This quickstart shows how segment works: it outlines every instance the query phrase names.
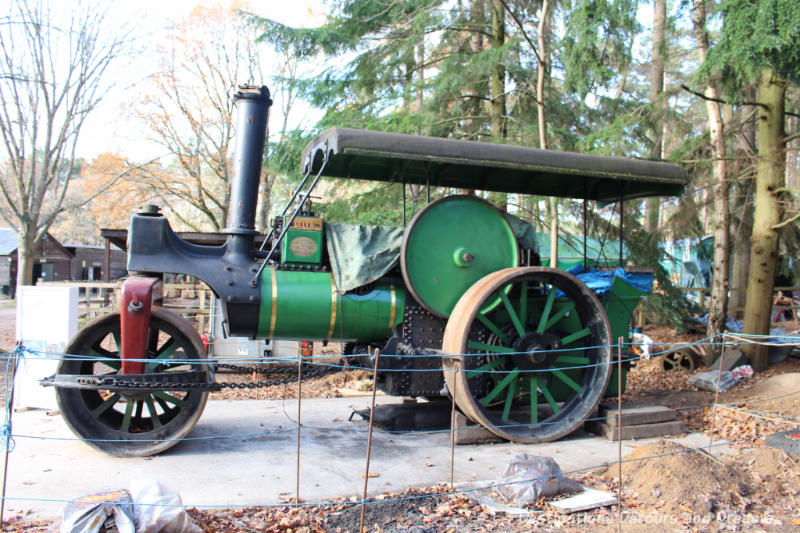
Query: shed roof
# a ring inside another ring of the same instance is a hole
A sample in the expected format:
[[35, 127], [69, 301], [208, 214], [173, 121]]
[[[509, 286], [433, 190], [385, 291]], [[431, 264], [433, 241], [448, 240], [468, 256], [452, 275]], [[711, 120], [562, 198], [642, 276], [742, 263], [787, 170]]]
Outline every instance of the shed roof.
[[15, 230], [7, 228], [0, 228], [0, 255], [11, 255], [18, 247], [18, 238], [17, 233]]

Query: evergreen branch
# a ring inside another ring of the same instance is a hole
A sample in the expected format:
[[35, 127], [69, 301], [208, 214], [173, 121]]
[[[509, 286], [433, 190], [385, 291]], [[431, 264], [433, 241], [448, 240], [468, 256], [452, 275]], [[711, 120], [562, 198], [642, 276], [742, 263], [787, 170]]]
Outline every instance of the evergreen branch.
[[[681, 84], [681, 88], [686, 91], [705, 100], [725, 104], [731, 104], [731, 102], [727, 100], [712, 97], [708, 96], [701, 92], [694, 90], [690, 88], [684, 84]], [[759, 102], [751, 102], [745, 101], [740, 103], [743, 105], [749, 105], [756, 106], [760, 107], [764, 109], [769, 109], [767, 105]], [[798, 116], [791, 113], [786, 112], [784, 113], [789, 115]]]

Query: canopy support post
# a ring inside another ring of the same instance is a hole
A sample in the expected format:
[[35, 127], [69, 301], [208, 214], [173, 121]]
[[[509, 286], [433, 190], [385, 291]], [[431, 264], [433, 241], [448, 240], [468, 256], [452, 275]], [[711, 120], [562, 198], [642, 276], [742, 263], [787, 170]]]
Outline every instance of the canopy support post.
[[624, 196], [621, 192], [619, 201], [620, 209], [619, 237], [619, 265], [623, 267], [623, 239], [624, 205]]

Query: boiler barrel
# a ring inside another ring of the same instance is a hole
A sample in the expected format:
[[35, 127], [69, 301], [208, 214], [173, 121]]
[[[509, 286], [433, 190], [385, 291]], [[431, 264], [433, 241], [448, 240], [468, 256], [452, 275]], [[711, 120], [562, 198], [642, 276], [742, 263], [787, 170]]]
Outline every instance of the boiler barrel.
[[331, 273], [281, 270], [270, 267], [263, 270], [261, 277], [261, 299], [257, 337], [267, 339], [306, 340], [326, 340], [359, 342], [382, 341], [390, 337], [394, 328], [402, 322], [405, 300], [405, 291], [402, 285], [379, 281], [363, 289], [344, 294], [337, 292]]

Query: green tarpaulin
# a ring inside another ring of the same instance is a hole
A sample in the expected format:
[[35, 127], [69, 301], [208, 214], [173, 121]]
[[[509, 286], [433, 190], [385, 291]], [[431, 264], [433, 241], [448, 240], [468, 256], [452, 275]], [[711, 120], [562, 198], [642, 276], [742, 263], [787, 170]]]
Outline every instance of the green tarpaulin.
[[338, 290], [344, 293], [377, 280], [398, 264], [404, 228], [398, 227], [376, 226], [333, 223], [325, 223], [325, 235], [334, 281]]
[[[404, 231], [402, 227], [377, 226], [333, 223], [325, 223], [325, 238], [335, 284], [338, 290], [345, 293], [375, 281], [397, 266]], [[539, 254], [544, 265], [549, 264], [549, 234], [536, 232], [532, 225], [508, 213], [503, 213], [515, 236], [521, 249], [531, 249]], [[619, 264], [619, 242], [611, 240], [600, 240], [589, 238], [587, 242], [587, 258], [590, 264]], [[559, 268], [565, 269], [578, 264], [583, 264], [583, 237], [562, 234], [559, 238]], [[627, 250], [623, 249], [623, 258], [627, 254]]]

